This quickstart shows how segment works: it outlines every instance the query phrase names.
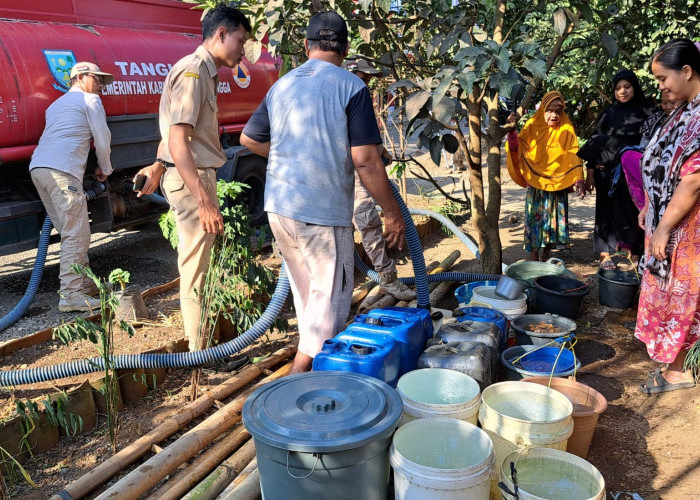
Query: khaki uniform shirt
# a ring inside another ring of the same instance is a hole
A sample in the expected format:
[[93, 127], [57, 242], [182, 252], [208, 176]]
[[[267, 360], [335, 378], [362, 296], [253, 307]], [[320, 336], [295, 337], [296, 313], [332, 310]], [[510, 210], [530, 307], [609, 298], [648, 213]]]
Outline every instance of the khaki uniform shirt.
[[216, 100], [216, 90], [218, 82], [218, 72], [212, 57], [204, 47], [200, 45], [195, 52], [179, 60], [173, 67], [166, 78], [160, 103], [159, 114], [159, 126], [162, 139], [158, 151], [159, 159], [174, 163], [168, 147], [170, 125], [188, 124], [193, 127], [189, 144], [197, 168], [219, 168], [225, 163], [226, 158], [219, 140], [218, 108]]

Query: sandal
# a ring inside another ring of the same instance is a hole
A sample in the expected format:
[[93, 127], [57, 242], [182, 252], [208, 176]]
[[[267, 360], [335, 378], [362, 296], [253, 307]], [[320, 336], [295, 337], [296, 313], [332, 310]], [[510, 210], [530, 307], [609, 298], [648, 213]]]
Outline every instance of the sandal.
[[639, 386], [640, 392], [647, 394], [654, 394], [673, 391], [675, 390], [686, 389], [695, 387], [695, 381], [672, 383], [668, 382], [662, 375], [659, 368], [659, 371], [649, 378], [646, 383]]
[[654, 369], [649, 371], [647, 374], [649, 379], [652, 379], [657, 375], [661, 373], [665, 372], [668, 366], [667, 364], [664, 364]]

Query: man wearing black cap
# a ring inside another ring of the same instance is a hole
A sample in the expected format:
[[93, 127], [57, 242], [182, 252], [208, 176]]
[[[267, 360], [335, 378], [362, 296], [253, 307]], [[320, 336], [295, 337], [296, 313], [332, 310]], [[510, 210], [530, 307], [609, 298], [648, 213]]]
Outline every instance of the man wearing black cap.
[[323, 342], [343, 330], [350, 308], [353, 285], [353, 250], [352, 227], [353, 199], [353, 173], [356, 169], [361, 180], [384, 210], [387, 244], [403, 248], [406, 228], [392, 193], [377, 146], [381, 141], [368, 88], [360, 80], [340, 67], [348, 51], [348, 31], [344, 19], [334, 12], [318, 12], [309, 20], [305, 45], [309, 60], [277, 81], [246, 126], [241, 137], [241, 144], [258, 154], [269, 157], [265, 197], [265, 206], [272, 230], [286, 263], [294, 296], [301, 340], [291, 373], [310, 371], [314, 356], [321, 350]]
[[[416, 293], [398, 279], [395, 261], [388, 256], [382, 230], [382, 223], [373, 199], [371, 195], [362, 183], [360, 178], [356, 171], [354, 180], [355, 184], [353, 215], [353, 223], [360, 233], [363, 246], [375, 270], [379, 275], [381, 291], [390, 295], [399, 300], [409, 301], [416, 298]], [[368, 86], [371, 79], [376, 76], [381, 74], [380, 70], [373, 67], [365, 59], [347, 59], [344, 63], [344, 67], [358, 77]], [[383, 145], [378, 145], [378, 149], [383, 158], [390, 162], [390, 157]]]

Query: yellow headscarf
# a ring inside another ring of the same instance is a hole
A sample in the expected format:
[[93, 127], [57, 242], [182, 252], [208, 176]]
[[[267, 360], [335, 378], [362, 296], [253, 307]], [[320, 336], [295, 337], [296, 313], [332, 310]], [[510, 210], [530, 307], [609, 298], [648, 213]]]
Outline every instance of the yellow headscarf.
[[565, 111], [561, 117], [559, 127], [552, 128], [547, 125], [544, 115], [546, 109], [554, 100], [559, 99], [565, 104], [563, 96], [559, 92], [553, 91], [546, 94], [543, 98], [539, 108], [533, 117], [528, 120], [518, 136], [518, 160], [516, 165], [513, 160], [507, 143], [506, 142], [507, 166], [511, 178], [519, 185], [523, 187], [532, 186], [537, 189], [548, 191], [559, 191], [570, 187], [576, 182], [584, 179], [582, 161], [576, 154], [578, 150], [578, 141], [571, 121]]

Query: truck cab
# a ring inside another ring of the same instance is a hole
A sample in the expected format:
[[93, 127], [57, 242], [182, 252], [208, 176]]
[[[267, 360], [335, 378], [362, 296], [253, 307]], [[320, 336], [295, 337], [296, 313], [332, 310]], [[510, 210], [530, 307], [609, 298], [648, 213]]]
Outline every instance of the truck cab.
[[[201, 41], [200, 12], [177, 0], [40, 0], [30, 2], [0, 0], [0, 70], [4, 76], [0, 81], [0, 256], [36, 247], [45, 212], [29, 176], [29, 162], [44, 128], [46, 108], [69, 89], [69, 70], [77, 60], [92, 61], [115, 77], [114, 82], [104, 88], [101, 96], [111, 133], [111, 159], [115, 171], [107, 181], [106, 190], [88, 202], [92, 232], [108, 232], [139, 225], [154, 219], [168, 207], [155, 196], [148, 201], [135, 196], [132, 180], [137, 170], [154, 162], [159, 141], [158, 110], [164, 80], [173, 64], [182, 57], [194, 51]], [[279, 63], [264, 50], [255, 65], [244, 59], [236, 68], [220, 68], [218, 86], [219, 130], [227, 161], [217, 172], [217, 177], [247, 183], [246, 201], [253, 224], [258, 226], [266, 221], [263, 205], [266, 160], [240, 146], [238, 140], [245, 124], [278, 76]], [[86, 188], [90, 188], [90, 175], [98, 164], [91, 153], [86, 170]]]

